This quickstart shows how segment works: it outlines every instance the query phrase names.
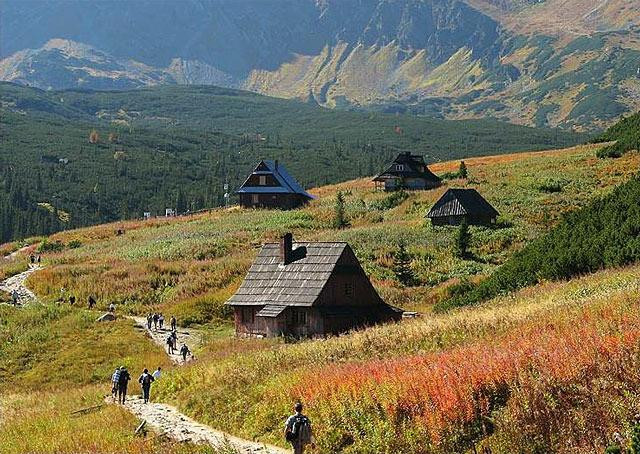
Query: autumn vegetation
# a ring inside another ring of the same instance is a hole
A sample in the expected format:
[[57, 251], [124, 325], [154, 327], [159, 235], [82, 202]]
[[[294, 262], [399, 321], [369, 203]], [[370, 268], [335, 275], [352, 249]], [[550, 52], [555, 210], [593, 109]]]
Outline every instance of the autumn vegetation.
[[[633, 234], [638, 216], [630, 201], [637, 200], [637, 179], [633, 178], [640, 156], [632, 151], [615, 160], [597, 159], [595, 144], [561, 151], [465, 159], [466, 178], [452, 177], [437, 191], [386, 193], [374, 191], [370, 180], [359, 180], [315, 189], [318, 200], [303, 209], [285, 212], [228, 208], [184, 217], [120, 222], [58, 233], [38, 242], [46, 268], [31, 276], [28, 283], [44, 303], [19, 311], [0, 304], [0, 380], [18, 383], [16, 389], [0, 391], [0, 408], [8, 418], [0, 423], [0, 432], [14, 452], [29, 448], [43, 452], [137, 452], [147, 449], [170, 453], [195, 452], [200, 448], [132, 437], [133, 418], [112, 407], [81, 418], [68, 418], [68, 410], [100, 401], [112, 369], [123, 362], [134, 370], [150, 364], [168, 366], [165, 355], [124, 320], [96, 326], [96, 312], [83, 309], [89, 295], [95, 296], [100, 310], [113, 301], [123, 314], [142, 314], [154, 310], [176, 315], [182, 325], [197, 326], [206, 333], [204, 345], [196, 351], [197, 363], [169, 371], [154, 388], [153, 397], [173, 404], [197, 420], [243, 437], [282, 445], [282, 423], [294, 400], [302, 398], [314, 423], [319, 452], [443, 453], [490, 450], [494, 453], [595, 453], [617, 444], [625, 448], [633, 445], [636, 413], [640, 412], [640, 360], [640, 269], [633, 254], [625, 261], [606, 253], [590, 267], [576, 268], [581, 275], [532, 273], [536, 278], [489, 294], [475, 305], [437, 313], [432, 308], [469, 295], [536, 249], [535, 264], [554, 240], [555, 244], [591, 231], [599, 252], [617, 235]], [[235, 291], [263, 241], [273, 241], [289, 230], [299, 239], [349, 241], [380, 294], [390, 303], [422, 315], [416, 318], [321, 340], [234, 339], [225, 300]], [[496, 227], [433, 228], [423, 215], [448, 187], [474, 187], [502, 213]], [[540, 182], [557, 178], [558, 168], [563, 168], [562, 191], [541, 190]], [[101, 417], [114, 421], [104, 440], [91, 427]], [[460, 160], [432, 166], [437, 174], [460, 172]], [[82, 307], [57, 304], [62, 288], [76, 296]], [[51, 441], [51, 433], [69, 434], [82, 429], [79, 440]], [[583, 242], [560, 257], [581, 257]], [[18, 265], [26, 256], [2, 262], [1, 271]], [[44, 400], [35, 402], [32, 391], [42, 389]], [[617, 230], [597, 228], [616, 219]], [[18, 243], [2, 247], [9, 253], [22, 245]]]

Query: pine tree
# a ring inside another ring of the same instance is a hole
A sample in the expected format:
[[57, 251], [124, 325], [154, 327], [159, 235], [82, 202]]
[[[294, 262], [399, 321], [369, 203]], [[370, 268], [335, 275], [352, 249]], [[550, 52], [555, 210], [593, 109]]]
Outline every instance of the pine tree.
[[467, 167], [464, 161], [461, 161], [459, 166], [458, 175], [459, 178], [466, 179], [468, 178], [468, 172]]
[[180, 189], [179, 188], [177, 195], [176, 204], [176, 208], [177, 214], [182, 214], [186, 212], [187, 210], [187, 202], [184, 194], [182, 190]]
[[464, 258], [468, 256], [468, 251], [471, 241], [471, 235], [467, 221], [464, 219], [460, 225], [457, 232], [455, 240], [455, 255], [460, 258]]
[[407, 250], [404, 240], [401, 240], [398, 246], [398, 248], [393, 255], [393, 270], [395, 275], [399, 282], [405, 286], [412, 286], [416, 284], [417, 279], [411, 267], [412, 258]]
[[334, 219], [333, 224], [334, 228], [339, 229], [347, 228], [349, 224], [346, 218], [345, 209], [345, 201], [343, 193], [340, 191], [337, 192], [334, 211]]
[[640, 454], [640, 415], [636, 415], [636, 423], [632, 429], [631, 438], [630, 454]]

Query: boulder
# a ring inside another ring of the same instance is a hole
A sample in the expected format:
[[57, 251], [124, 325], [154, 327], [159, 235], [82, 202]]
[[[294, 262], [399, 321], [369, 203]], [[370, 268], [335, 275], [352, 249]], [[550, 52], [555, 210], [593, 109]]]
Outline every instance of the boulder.
[[101, 316], [95, 321], [100, 322], [109, 321], [113, 321], [117, 318], [116, 317], [113, 313], [109, 312], [107, 312]]

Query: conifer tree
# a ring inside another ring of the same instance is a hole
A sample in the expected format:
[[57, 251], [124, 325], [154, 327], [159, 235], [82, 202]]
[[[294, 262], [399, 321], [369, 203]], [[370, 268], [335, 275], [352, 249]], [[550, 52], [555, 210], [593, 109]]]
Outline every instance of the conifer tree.
[[334, 228], [339, 229], [347, 228], [349, 224], [346, 218], [345, 209], [345, 200], [342, 191], [338, 191], [336, 198], [334, 212], [334, 219], [333, 224]]
[[460, 258], [464, 258], [468, 256], [468, 251], [471, 241], [471, 235], [467, 221], [464, 218], [458, 229], [455, 240], [455, 255]]
[[458, 175], [459, 178], [466, 179], [468, 178], [468, 172], [467, 167], [464, 161], [461, 161], [459, 166]]
[[399, 282], [405, 286], [412, 286], [416, 284], [417, 279], [411, 267], [412, 258], [407, 249], [404, 240], [401, 240], [393, 256], [393, 270], [395, 275]]

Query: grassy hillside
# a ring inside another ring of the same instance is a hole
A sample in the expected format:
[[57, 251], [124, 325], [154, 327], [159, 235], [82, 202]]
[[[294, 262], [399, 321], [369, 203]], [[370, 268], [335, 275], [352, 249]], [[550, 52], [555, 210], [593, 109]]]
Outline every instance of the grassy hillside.
[[[594, 157], [595, 145], [558, 151], [466, 160], [470, 180], [451, 180], [443, 187], [432, 191], [408, 193], [406, 199], [375, 191], [370, 180], [362, 180], [316, 189], [319, 199], [306, 208], [287, 212], [231, 208], [170, 220], [161, 218], [148, 221], [125, 222], [60, 233], [53, 236], [47, 241], [45, 260], [50, 266], [33, 278], [31, 284], [37, 293], [50, 300], [56, 299], [62, 286], [84, 301], [92, 293], [105, 308], [112, 300], [131, 313], [142, 313], [152, 307], [175, 311], [184, 319], [200, 323], [224, 317], [221, 305], [237, 286], [262, 242], [275, 239], [286, 231], [293, 231], [297, 239], [349, 241], [376, 285], [389, 301], [404, 307], [428, 307], [442, 286], [466, 277], [474, 278], [491, 272], [514, 252], [556, 223], [564, 213], [585, 205], [595, 196], [608, 193], [613, 187], [629, 178], [639, 159], [638, 154], [628, 154], [622, 160], [602, 161]], [[431, 227], [423, 218], [431, 205], [451, 186], [477, 188], [501, 213], [498, 228], [472, 228], [472, 243], [469, 256], [463, 259], [455, 256], [453, 249], [455, 229]], [[407, 242], [418, 286], [406, 288], [399, 283], [393, 271], [393, 256], [401, 240]], [[332, 228], [335, 194], [341, 189], [346, 197], [346, 213], [352, 228], [337, 231]], [[458, 161], [433, 166], [435, 173], [445, 173], [457, 168]], [[557, 168], [566, 169], [562, 177], [558, 177]], [[116, 229], [125, 229], [125, 235], [117, 236]]]
[[5, 214], [0, 221], [0, 241], [126, 218], [140, 218], [143, 212], [162, 213], [169, 206], [183, 212], [224, 205], [224, 184], [229, 183], [231, 195], [261, 158], [280, 159], [305, 186], [319, 186], [374, 174], [399, 151], [408, 150], [423, 154], [431, 161], [523, 150], [545, 149], [572, 145], [586, 140], [586, 136], [556, 130], [527, 128], [488, 120], [455, 122], [386, 114], [331, 111], [299, 102], [275, 99], [241, 91], [211, 87], [162, 87], [134, 91], [108, 92], [75, 91], [49, 92], [3, 83], [0, 92], [0, 127], [4, 136], [0, 147], [0, 210]]
[[[116, 301], [120, 313], [144, 313], [152, 309], [176, 315], [181, 323], [199, 324], [208, 335], [193, 365], [169, 371], [153, 392], [200, 421], [244, 437], [282, 444], [281, 425], [294, 399], [303, 398], [315, 426], [319, 453], [401, 452], [446, 453], [491, 447], [494, 453], [531, 452], [586, 453], [601, 452], [617, 431], [627, 437], [636, 407], [640, 328], [637, 303], [640, 293], [640, 267], [608, 270], [566, 282], [547, 282], [496, 298], [484, 305], [440, 314], [431, 313], [432, 305], [449, 297], [450, 286], [465, 278], [478, 281], [556, 226], [562, 226], [563, 215], [613, 193], [614, 187], [628, 181], [640, 162], [640, 154], [632, 152], [614, 161], [595, 158], [596, 144], [563, 150], [467, 159], [469, 180], [446, 180], [446, 186], [477, 188], [502, 213], [496, 228], [473, 228], [470, 255], [459, 259], [454, 253], [455, 228], [428, 226], [422, 216], [447, 187], [400, 196], [374, 191], [370, 181], [362, 179], [316, 189], [319, 199], [304, 209], [284, 212], [232, 208], [176, 218], [123, 222], [57, 233], [43, 242], [45, 269], [31, 276], [28, 284], [46, 304], [25, 310], [1, 309], [2, 333], [9, 333], [0, 374], [17, 376], [18, 388], [0, 393], [0, 404], [11, 416], [0, 428], [17, 450], [44, 446], [53, 429], [65, 434], [80, 430], [94, 419], [72, 420], [65, 410], [97, 401], [98, 388], [114, 365], [123, 361], [135, 371], [143, 365], [164, 364], [161, 352], [123, 321], [112, 325], [96, 326], [87, 310], [56, 305], [61, 286], [84, 303], [89, 294], [97, 295], [99, 310]], [[288, 231], [305, 240], [348, 240], [378, 290], [390, 303], [422, 312], [422, 318], [377, 327], [321, 341], [287, 343], [279, 339], [234, 339], [223, 302], [235, 291], [260, 245]], [[108, 413], [116, 421], [105, 440], [96, 441], [90, 429], [76, 445], [55, 441], [42, 451], [114, 450], [126, 445], [133, 422], [121, 413]], [[69, 389], [69, 398], [60, 409], [42, 408], [44, 419], [58, 417], [58, 424], [43, 424], [34, 411], [18, 410], [44, 373], [48, 400], [59, 403], [62, 389]], [[401, 239], [407, 243], [417, 287], [401, 285], [393, 271], [393, 256]], [[339, 231], [331, 228], [336, 191], [345, 193], [349, 228]], [[433, 165], [439, 175], [457, 170], [459, 160]], [[161, 445], [157, 449], [179, 449], [193, 449]], [[30, 442], [21, 435], [32, 431]], [[14, 251], [16, 243], [2, 248]]]

